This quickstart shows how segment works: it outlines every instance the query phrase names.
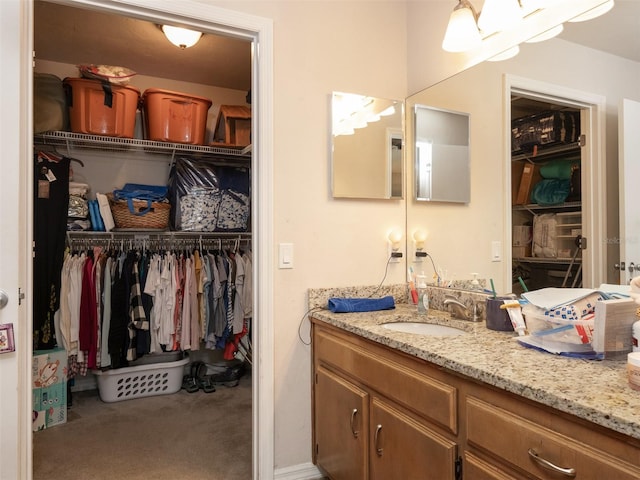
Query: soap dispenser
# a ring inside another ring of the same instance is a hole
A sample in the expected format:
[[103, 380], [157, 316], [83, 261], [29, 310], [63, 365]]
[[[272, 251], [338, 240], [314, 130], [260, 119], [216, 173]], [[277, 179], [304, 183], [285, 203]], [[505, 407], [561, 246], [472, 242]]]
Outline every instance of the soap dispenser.
[[475, 291], [480, 291], [483, 289], [482, 288], [477, 278], [478, 277], [478, 273], [471, 273], [471, 274], [473, 278], [471, 282], [471, 289]]

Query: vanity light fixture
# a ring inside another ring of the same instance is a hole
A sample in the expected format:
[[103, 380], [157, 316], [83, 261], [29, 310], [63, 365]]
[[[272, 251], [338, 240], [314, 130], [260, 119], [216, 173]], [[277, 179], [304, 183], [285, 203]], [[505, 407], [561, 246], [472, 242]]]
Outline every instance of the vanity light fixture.
[[161, 28], [167, 39], [173, 44], [181, 49], [185, 49], [193, 46], [199, 41], [202, 35], [202, 32], [200, 32], [184, 28], [167, 25], [162, 25]]
[[389, 248], [389, 261], [399, 262], [399, 260], [403, 255], [400, 250], [402, 237], [402, 233], [400, 229], [395, 228], [388, 232], [387, 236]]
[[416, 229], [413, 233], [412, 237], [414, 242], [415, 253], [416, 261], [421, 261], [421, 259], [427, 257], [427, 253], [428, 252], [424, 251], [425, 246], [425, 242], [428, 235], [427, 232], [421, 229]]
[[[481, 11], [478, 15], [470, 0], [459, 0], [450, 17], [442, 44], [443, 50], [451, 52], [467, 52], [480, 46], [482, 42], [499, 33], [516, 29], [520, 24], [535, 25], [539, 24], [540, 34], [534, 36], [527, 41], [533, 43], [552, 38], [562, 32], [562, 24], [549, 28], [549, 15], [552, 10], [559, 12], [568, 13], [570, 8], [576, 8], [570, 0], [485, 0]], [[590, 20], [607, 12], [614, 6], [614, 0], [603, 0], [600, 4], [581, 14], [570, 19], [571, 23]], [[501, 54], [495, 56], [489, 60], [496, 61], [510, 58], [518, 52], [514, 49], [510, 49]]]

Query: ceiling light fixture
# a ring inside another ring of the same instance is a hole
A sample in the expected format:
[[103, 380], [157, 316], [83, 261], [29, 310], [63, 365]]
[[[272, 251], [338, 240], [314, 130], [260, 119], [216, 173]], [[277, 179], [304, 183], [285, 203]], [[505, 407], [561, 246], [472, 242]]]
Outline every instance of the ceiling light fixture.
[[614, 6], [614, 0], [608, 0], [608, 1], [568, 21], [571, 22], [581, 22], [593, 19], [602, 15], [606, 13], [611, 10]]
[[199, 41], [202, 35], [202, 32], [200, 32], [184, 28], [166, 25], [162, 25], [161, 29], [169, 41], [173, 44], [182, 49], [185, 49], [193, 46]]

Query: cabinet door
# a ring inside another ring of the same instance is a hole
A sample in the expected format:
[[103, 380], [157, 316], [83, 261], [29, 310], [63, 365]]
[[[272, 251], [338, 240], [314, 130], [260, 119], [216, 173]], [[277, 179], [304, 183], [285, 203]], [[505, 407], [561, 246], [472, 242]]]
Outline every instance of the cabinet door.
[[368, 394], [345, 379], [320, 366], [316, 369], [315, 402], [315, 419], [316, 461], [333, 480], [365, 480], [367, 476], [366, 450], [368, 434]]
[[443, 436], [429, 429], [421, 423], [412, 418], [378, 398], [372, 398], [371, 421], [370, 427], [372, 438], [370, 450], [370, 479], [375, 480], [388, 480], [392, 479], [413, 480], [453, 480], [455, 476], [455, 462], [457, 454], [457, 445]]

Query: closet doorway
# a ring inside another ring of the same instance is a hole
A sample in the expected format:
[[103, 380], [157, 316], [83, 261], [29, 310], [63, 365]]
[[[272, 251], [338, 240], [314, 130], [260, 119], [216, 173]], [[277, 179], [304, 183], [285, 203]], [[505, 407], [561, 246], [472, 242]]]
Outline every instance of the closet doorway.
[[[567, 258], [548, 258], [530, 253], [519, 253], [523, 248], [513, 247], [511, 262], [505, 262], [505, 279], [515, 278], [514, 291], [519, 287], [517, 277], [522, 275], [518, 268], [530, 269], [536, 276], [537, 284], [531, 288], [542, 288], [548, 286], [572, 286], [573, 281], [577, 279], [584, 288], [596, 288], [605, 281], [605, 252], [603, 248], [605, 232], [604, 214], [605, 182], [605, 100], [602, 96], [512, 75], [505, 75], [505, 117], [508, 126], [505, 133], [505, 142], [507, 182], [506, 198], [512, 200], [506, 202], [508, 223], [507, 245], [514, 245], [514, 226], [532, 225], [523, 218], [549, 213], [528, 199], [522, 202], [516, 201], [522, 170], [516, 171], [518, 164], [524, 162], [534, 166], [534, 170], [538, 170], [541, 164], [547, 164], [557, 156], [568, 159], [568, 154], [562, 153], [544, 158], [544, 148], [512, 156], [512, 120], [528, 108], [533, 112], [560, 110], [576, 113], [579, 117], [581, 139], [577, 154], [579, 195], [577, 201], [565, 203], [548, 211], [566, 218], [566, 222], [577, 222], [573, 228], [568, 228], [566, 236], [585, 238], [579, 246], [577, 240], [564, 244], [559, 240], [557, 245], [567, 250], [559, 256]], [[558, 279], [561, 283], [566, 275], [567, 281], [565, 285], [555, 284]], [[549, 272], [559, 272], [555, 277]]]
[[[272, 324], [273, 319], [272, 292], [268, 279], [272, 277], [272, 262], [268, 261], [271, 257], [272, 245], [272, 213], [267, 206], [271, 205], [272, 164], [272, 122], [263, 120], [271, 117], [272, 25], [270, 20], [221, 9], [187, 1], [175, 6], [153, 2], [142, 2], [99, 5], [93, 2], [82, 0], [50, 1], [82, 9], [89, 9], [153, 23], [173, 23], [185, 25], [212, 35], [232, 36], [252, 44], [251, 73], [251, 102], [253, 111], [251, 168], [252, 248], [254, 260], [253, 325], [253, 349], [252, 388], [253, 392], [252, 447], [253, 469], [253, 478], [270, 478], [273, 474], [273, 401]], [[31, 452], [32, 435], [25, 436], [29, 444], [22, 447]], [[260, 169], [254, 168], [260, 158]]]

